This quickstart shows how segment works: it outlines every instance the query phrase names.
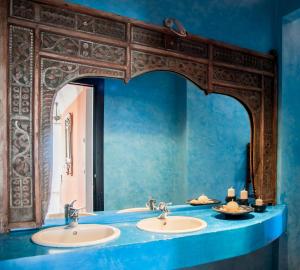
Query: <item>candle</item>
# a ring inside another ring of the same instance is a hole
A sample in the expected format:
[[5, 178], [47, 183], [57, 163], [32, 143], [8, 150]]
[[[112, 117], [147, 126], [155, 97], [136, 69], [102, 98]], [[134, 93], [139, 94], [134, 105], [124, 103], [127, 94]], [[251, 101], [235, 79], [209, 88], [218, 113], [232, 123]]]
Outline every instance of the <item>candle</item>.
[[261, 198], [257, 198], [259, 199], [256, 199], [255, 204], [258, 206], [262, 206], [263, 204], [263, 200]]
[[232, 187], [228, 189], [228, 194], [227, 192], [228, 195], [226, 196], [230, 197], [234, 197], [235, 195], [235, 189]]
[[248, 191], [244, 189], [244, 191], [243, 189], [240, 193], [240, 199], [242, 199], [247, 200], [248, 198]]

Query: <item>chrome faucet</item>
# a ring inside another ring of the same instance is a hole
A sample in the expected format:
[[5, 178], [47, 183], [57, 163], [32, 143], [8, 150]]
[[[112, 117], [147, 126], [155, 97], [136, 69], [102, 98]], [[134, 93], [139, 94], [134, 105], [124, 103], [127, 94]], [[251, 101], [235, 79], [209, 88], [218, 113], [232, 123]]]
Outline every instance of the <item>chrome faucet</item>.
[[146, 207], [153, 211], [156, 210], [157, 210], [157, 208], [155, 204], [156, 204], [156, 200], [150, 196], [149, 199], [146, 204]]
[[172, 203], [170, 203], [160, 202], [157, 208], [158, 211], [159, 209], [162, 213], [157, 217], [160, 219], [166, 219], [167, 216], [170, 212], [168, 208], [169, 205], [172, 205]]
[[74, 203], [77, 201], [75, 200], [69, 204], [65, 204], [64, 209], [65, 207], [65, 222], [68, 228], [72, 228], [77, 226], [78, 225], [79, 215], [79, 209], [74, 208]]

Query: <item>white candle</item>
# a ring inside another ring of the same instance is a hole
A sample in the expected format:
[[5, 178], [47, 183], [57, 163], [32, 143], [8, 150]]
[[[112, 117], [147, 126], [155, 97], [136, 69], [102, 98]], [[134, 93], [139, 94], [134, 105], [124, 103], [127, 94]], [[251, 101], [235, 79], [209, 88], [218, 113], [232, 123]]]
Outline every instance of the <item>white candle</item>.
[[244, 200], [248, 199], [248, 191], [244, 189], [244, 191], [243, 189], [240, 193], [240, 199], [246, 199]]
[[227, 192], [228, 195], [226, 196], [230, 197], [234, 197], [235, 195], [235, 189], [232, 187], [228, 189], [228, 194]]
[[257, 198], [259, 199], [256, 199], [255, 204], [258, 206], [262, 206], [263, 204], [263, 200], [261, 198]]

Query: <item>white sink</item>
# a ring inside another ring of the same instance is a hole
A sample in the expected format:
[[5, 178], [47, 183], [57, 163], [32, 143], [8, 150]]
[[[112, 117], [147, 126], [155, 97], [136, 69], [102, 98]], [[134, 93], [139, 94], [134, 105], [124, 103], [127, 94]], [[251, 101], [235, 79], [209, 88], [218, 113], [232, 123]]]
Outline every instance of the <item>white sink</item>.
[[116, 213], [126, 213], [137, 212], [141, 212], [150, 211], [149, 208], [145, 207], [138, 207], [134, 208], [129, 208], [120, 210]]
[[120, 230], [114, 227], [106, 225], [90, 224], [80, 224], [73, 228], [69, 228], [65, 226], [54, 227], [42, 230], [34, 234], [31, 238], [33, 242], [39, 245], [45, 246], [56, 247], [78, 247], [94, 245], [108, 242], [120, 236]]
[[180, 216], [169, 216], [165, 219], [160, 219], [156, 217], [152, 218], [143, 219], [137, 223], [137, 227], [142, 230], [151, 232], [160, 233], [188, 233], [197, 231], [203, 229], [207, 226], [206, 222], [200, 219], [192, 217]]

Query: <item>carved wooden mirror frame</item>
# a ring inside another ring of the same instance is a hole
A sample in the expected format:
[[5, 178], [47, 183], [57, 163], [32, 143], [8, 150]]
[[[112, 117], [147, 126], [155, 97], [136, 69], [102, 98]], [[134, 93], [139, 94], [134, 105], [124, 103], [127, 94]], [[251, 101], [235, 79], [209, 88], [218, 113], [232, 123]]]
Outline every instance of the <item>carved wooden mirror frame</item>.
[[[179, 73], [195, 83], [208, 94], [216, 93], [230, 96], [240, 101], [248, 111], [251, 122], [251, 174], [257, 196], [261, 196], [268, 203], [275, 203], [276, 194], [277, 100], [276, 77], [276, 58], [270, 54], [263, 54], [191, 35], [184, 38], [177, 36], [167, 28], [151, 25], [138, 21], [57, 1], [55, 5], [49, 1], [12, 0], [1, 2], [0, 30], [4, 38], [0, 44], [0, 52], [9, 56], [3, 58], [4, 65], [0, 70], [7, 92], [1, 93], [4, 106], [10, 112], [4, 116], [8, 132], [7, 140], [8, 157], [7, 162], [7, 177], [3, 177], [2, 207], [1, 224], [2, 231], [15, 227], [33, 227], [42, 225], [47, 209], [50, 189], [49, 182], [49, 175], [51, 167], [51, 119], [53, 102], [56, 92], [67, 83], [80, 77], [95, 76], [118, 78], [127, 81], [146, 72], [157, 70], [165, 70]], [[4, 148], [0, 148], [1, 153], [6, 153]]]

